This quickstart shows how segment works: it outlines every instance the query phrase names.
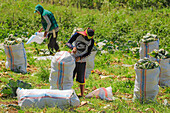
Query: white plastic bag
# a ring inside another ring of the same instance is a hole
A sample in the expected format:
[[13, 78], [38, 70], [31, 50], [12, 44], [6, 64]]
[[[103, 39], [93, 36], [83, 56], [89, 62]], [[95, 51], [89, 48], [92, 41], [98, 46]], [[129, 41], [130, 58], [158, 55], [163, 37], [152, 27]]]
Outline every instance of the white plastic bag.
[[140, 59], [143, 59], [145, 57], [149, 58], [151, 57], [147, 54], [149, 53], [155, 49], [159, 50], [159, 38], [157, 41], [153, 41], [148, 43], [145, 43], [141, 42], [140, 45], [140, 51], [139, 49], [140, 55]]
[[23, 109], [25, 108], [29, 108], [34, 107], [43, 108], [47, 106], [50, 107], [54, 107], [56, 106], [62, 109], [66, 108], [70, 106], [74, 106], [72, 107], [78, 106], [80, 105], [80, 101], [75, 92], [73, 89], [67, 90], [58, 90], [42, 89], [24, 89], [18, 88], [16, 92], [17, 94], [18, 101], [18, 105]]
[[1, 49], [4, 50], [4, 48], [3, 44], [0, 44], [0, 51]]
[[100, 51], [101, 49], [102, 51], [103, 46], [105, 46], [107, 44], [103, 42], [99, 42], [99, 43], [96, 44], [100, 47], [98, 47]]
[[49, 80], [50, 82], [50, 89], [58, 89], [62, 90], [71, 89], [73, 85], [73, 73], [75, 66], [75, 59], [69, 52], [65, 51], [59, 51], [61, 52], [57, 52], [53, 58], [51, 62], [51, 71]]
[[37, 57], [33, 57], [34, 59], [41, 60], [48, 60], [46, 59], [52, 60], [53, 56], [41, 56]]
[[112, 93], [112, 87], [110, 86], [111, 87], [104, 88], [104, 87], [97, 89], [93, 91], [84, 97], [88, 98], [95, 97], [93, 96], [98, 97], [99, 95], [100, 98], [105, 100], [112, 101], [113, 94]]
[[35, 32], [36, 37], [37, 36], [44, 37], [44, 32]]
[[158, 93], [159, 89], [158, 84], [159, 78], [159, 74], [160, 72], [159, 67], [158, 67], [154, 69], [137, 69], [135, 64], [134, 70], [135, 68], [136, 76], [135, 80], [134, 93], [134, 97], [135, 99], [139, 99], [142, 102], [151, 100], [153, 101]]
[[[26, 44], [32, 43], [33, 42], [37, 42], [35, 43], [41, 44], [45, 38], [44, 37], [44, 32], [39, 32], [41, 33], [37, 32], [36, 31], [35, 35], [32, 35], [29, 39]], [[46, 37], [47, 37], [47, 36], [46, 35]]]
[[37, 44], [41, 44], [43, 42], [44, 38], [36, 35], [32, 35], [26, 43], [27, 44], [34, 42], [39, 43]]
[[94, 66], [94, 62], [95, 56], [97, 52], [98, 51], [92, 51], [90, 55], [86, 58], [86, 72], [85, 77], [86, 79], [89, 78], [89, 74], [90, 76], [92, 69], [93, 71]]
[[16, 72], [27, 73], [27, 61], [26, 52], [24, 47], [24, 43], [19, 43], [21, 44], [11, 45], [4, 45], [5, 52], [7, 56], [6, 67], [6, 68], [10, 68], [12, 71]]

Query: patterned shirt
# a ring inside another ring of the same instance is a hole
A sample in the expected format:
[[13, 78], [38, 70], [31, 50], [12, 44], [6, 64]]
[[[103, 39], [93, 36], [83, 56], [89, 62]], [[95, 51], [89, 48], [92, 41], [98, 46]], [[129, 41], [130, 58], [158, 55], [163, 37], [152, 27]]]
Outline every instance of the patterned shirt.
[[91, 54], [92, 49], [94, 45], [94, 39], [88, 39], [87, 36], [84, 36], [76, 32], [70, 39], [66, 44], [70, 49], [73, 49], [75, 46], [77, 49], [77, 53], [76, 51], [75, 57], [80, 57], [80, 59], [86, 59], [84, 58]]
[[[47, 24], [47, 26], [46, 31], [50, 33], [54, 33], [53, 32], [48, 30], [50, 29], [52, 23], [51, 22], [47, 15], [43, 16], [43, 17], [45, 20]], [[59, 28], [57, 26], [55, 29], [55, 32], [58, 32]]]

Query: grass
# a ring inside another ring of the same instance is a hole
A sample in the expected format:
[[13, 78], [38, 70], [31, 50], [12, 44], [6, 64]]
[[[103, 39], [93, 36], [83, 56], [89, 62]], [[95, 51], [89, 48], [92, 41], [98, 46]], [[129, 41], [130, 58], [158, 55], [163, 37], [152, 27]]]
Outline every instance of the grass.
[[[86, 81], [85, 91], [85, 95], [94, 90], [94, 88], [107, 87], [111, 86], [112, 88], [112, 92], [115, 98], [116, 98], [114, 101], [110, 102], [104, 100], [93, 98], [89, 99], [84, 97], [80, 99], [81, 103], [83, 101], [87, 101], [88, 103], [86, 105], [76, 108], [73, 110], [66, 109], [65, 111], [61, 111], [58, 107], [52, 108], [36, 109], [16, 110], [19, 112], [41, 112], [45, 111], [47, 113], [52, 113], [53, 111], [60, 112], [105, 112], [121, 112], [119, 113], [126, 112], [162, 112], [167, 113], [170, 111], [169, 107], [163, 105], [164, 100], [170, 98], [169, 93], [169, 89], [167, 88], [163, 89], [159, 87], [159, 93], [156, 98], [157, 99], [157, 103], [142, 104], [140, 102], [136, 101], [134, 102], [132, 101], [134, 85], [135, 76], [135, 72], [133, 68], [134, 67], [125, 67], [121, 65], [123, 64], [127, 64], [132, 65], [138, 60], [131, 57], [129, 58], [120, 57], [123, 55], [119, 53], [121, 52], [116, 52], [113, 54], [97, 54], [95, 60], [95, 66], [94, 71], [99, 70], [102, 74], [103, 75], [113, 75], [116, 77], [110, 77], [101, 79], [99, 75], [96, 72], [90, 75], [90, 76]], [[22, 74], [15, 73], [9, 70], [6, 70], [5, 67], [4, 67], [0, 69], [1, 75], [1, 80], [0, 85], [4, 85], [9, 82], [8, 81], [9, 78], [13, 78], [15, 80], [23, 80], [24, 82], [28, 82], [32, 84], [33, 88], [42, 89], [47, 89], [51, 86], [48, 80], [50, 72], [50, 69], [49, 71], [51, 61], [50, 60], [44, 61], [39, 60], [41, 61], [34, 60], [36, 61], [32, 61], [33, 63], [28, 62], [31, 64], [29, 68], [30, 69], [29, 73], [24, 75]], [[0, 103], [11, 104], [9, 103], [13, 101], [17, 102], [17, 98], [0, 98]], [[78, 82], [77, 84], [75, 80], [74, 82], [73, 89], [75, 90], [78, 95], [80, 92]], [[36, 56], [32, 53], [30, 53], [27, 61], [32, 60], [31, 56]], [[46, 44], [41, 44], [43, 45], [36, 45], [40, 48], [46, 48]], [[4, 59], [5, 59], [4, 54], [6, 53], [2, 52], [4, 53], [0, 53], [0, 57]], [[25, 45], [26, 50], [30, 50], [28, 48], [33, 47], [30, 45]], [[63, 50], [67, 50], [67, 48], [63, 48]], [[107, 60], [109, 63], [111, 64], [107, 64]], [[1, 108], [3, 112], [5, 110]]]
[[[116, 7], [118, 8], [113, 8], [108, 12], [107, 7], [100, 11], [96, 9], [77, 9], [70, 6], [66, 7], [57, 5], [58, 6], [40, 3], [45, 9], [53, 12], [59, 25], [60, 29], [58, 39], [65, 43], [70, 37], [74, 27], [78, 27], [85, 28], [90, 27], [95, 29], [95, 40], [106, 39], [113, 41], [111, 42], [117, 41], [121, 42], [120, 44], [124, 43], [129, 40], [136, 41], [138, 42], [141, 38], [149, 32], [157, 35], [160, 39], [160, 44], [161, 48], [169, 48], [169, 29], [170, 31], [169, 22], [170, 21], [169, 16], [170, 12], [168, 7], [159, 9], [153, 7], [153, 11], [148, 8], [141, 10], [135, 10], [131, 8], [124, 8]], [[35, 0], [34, 2], [26, 0], [27, 1], [17, 1], [13, 2], [10, 0], [7, 2], [1, 2], [2, 7], [0, 9], [2, 13], [0, 15], [0, 21], [2, 30], [0, 35], [0, 39], [4, 39], [4, 37], [7, 37], [7, 33], [11, 33], [15, 34], [16, 32], [19, 36], [24, 35], [32, 36], [30, 35], [34, 33], [39, 29], [41, 24], [39, 15], [33, 13], [35, 6], [38, 4]], [[24, 4], [28, 4], [25, 8]], [[10, 9], [7, 12], [6, 9]], [[25, 34], [26, 31], [29, 34]]]
[[[21, 113], [28, 112], [40, 112], [53, 113], [54, 111], [59, 113], [64, 112], [108, 112], [127, 112], [131, 113], [136, 112], [148, 112], [150, 113], [155, 112], [166, 113], [170, 112], [169, 107], [163, 105], [165, 99], [170, 100], [170, 88], [159, 88], [159, 92], [156, 98], [157, 102], [148, 104], [146, 103], [142, 104], [137, 101], [132, 101], [134, 87], [135, 75], [135, 71], [133, 67], [134, 66], [126, 67], [122, 64], [134, 65], [139, 58], [140, 57], [133, 57], [131, 53], [127, 53], [126, 49], [127, 49], [126, 45], [128, 40], [136, 41], [134, 48], [139, 40], [148, 32], [159, 35], [160, 41], [160, 48], [169, 48], [169, 29], [170, 31], [169, 22], [169, 8], [155, 9], [136, 10], [123, 8], [115, 8], [110, 10], [112, 11], [104, 10], [99, 11], [96, 9], [76, 9], [71, 7], [57, 6], [46, 4], [39, 3], [53, 12], [59, 24], [60, 29], [58, 39], [59, 46], [61, 51], [69, 50], [65, 45], [71, 35], [74, 27], [83, 27], [81, 28], [91, 27], [95, 29], [95, 35], [94, 39], [98, 42], [105, 39], [112, 41], [114, 46], [120, 46], [124, 45], [125, 49], [117, 51], [110, 53], [102, 54], [98, 52], [95, 58], [95, 66], [94, 71], [86, 81], [85, 91], [85, 95], [92, 91], [96, 88], [105, 87], [111, 86], [113, 95], [116, 99], [114, 101], [110, 102], [104, 100], [93, 98], [90, 99], [86, 98], [80, 98], [80, 101], [87, 101], [87, 104], [77, 108], [73, 108], [67, 109], [63, 111], [57, 107], [53, 108], [35, 109], [30, 109], [20, 110], [11, 108], [12, 112], [17, 112]], [[0, 27], [3, 28], [0, 32], [0, 38], [2, 43], [4, 39], [7, 35], [7, 33], [19, 33], [19, 37], [24, 34], [22, 31], [29, 32], [28, 37], [38, 30], [41, 24], [39, 20], [39, 16], [33, 14], [34, 8], [38, 2], [26, 1], [17, 1], [15, 2], [2, 2], [0, 10], [2, 12], [0, 15]], [[10, 78], [17, 80], [22, 80], [31, 83], [32, 87], [36, 89], [49, 89], [50, 85], [48, 80], [50, 72], [51, 60], [43, 61], [37, 61], [32, 57], [40, 55], [32, 54], [36, 47], [40, 49], [47, 49], [47, 44], [43, 44], [39, 45], [32, 44], [26, 45], [24, 42], [27, 53], [28, 68], [28, 73], [26, 74], [15, 73], [5, 68], [5, 63], [0, 64], [0, 86], [7, 84]], [[7, 105], [12, 103], [17, 104], [17, 98], [4, 98], [0, 97], [0, 105], [5, 104]], [[0, 52], [0, 61], [6, 61], [6, 56], [4, 50], [2, 49], [3, 52]], [[78, 95], [80, 92], [78, 83], [74, 82], [73, 88]], [[97, 70], [103, 75], [114, 75], [114, 77], [110, 77], [101, 79], [99, 73], [98, 75]], [[0, 112], [6, 112], [6, 110], [0, 107]], [[113, 42], [118, 40], [119, 44]], [[14, 22], [12, 22], [14, 13]], [[25, 4], [29, 4], [26, 7]], [[10, 9], [7, 12], [6, 9]]]

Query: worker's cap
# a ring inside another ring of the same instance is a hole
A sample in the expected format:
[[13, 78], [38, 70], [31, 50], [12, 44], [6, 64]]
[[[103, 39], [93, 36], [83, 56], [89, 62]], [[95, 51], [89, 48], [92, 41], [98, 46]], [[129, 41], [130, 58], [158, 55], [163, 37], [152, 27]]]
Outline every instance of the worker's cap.
[[92, 39], [94, 35], [94, 30], [90, 28], [88, 28], [84, 31], [77, 32], [83, 35], [88, 37], [88, 39]]

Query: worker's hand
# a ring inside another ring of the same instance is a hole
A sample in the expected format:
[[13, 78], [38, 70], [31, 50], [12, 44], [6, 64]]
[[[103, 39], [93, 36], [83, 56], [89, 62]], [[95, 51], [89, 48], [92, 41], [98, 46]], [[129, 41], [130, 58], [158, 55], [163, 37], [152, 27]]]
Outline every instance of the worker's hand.
[[76, 62], [80, 60], [80, 57], [76, 57]]
[[38, 32], [40, 33], [43, 29], [43, 27], [39, 29]]
[[43, 41], [46, 37], [42, 37]]
[[77, 51], [76, 47], [75, 46], [72, 51], [75, 55]]
[[39, 29], [38, 32], [40, 33], [42, 30], [43, 29]]
[[45, 30], [44, 35], [45, 38], [47, 34], [47, 33]]

